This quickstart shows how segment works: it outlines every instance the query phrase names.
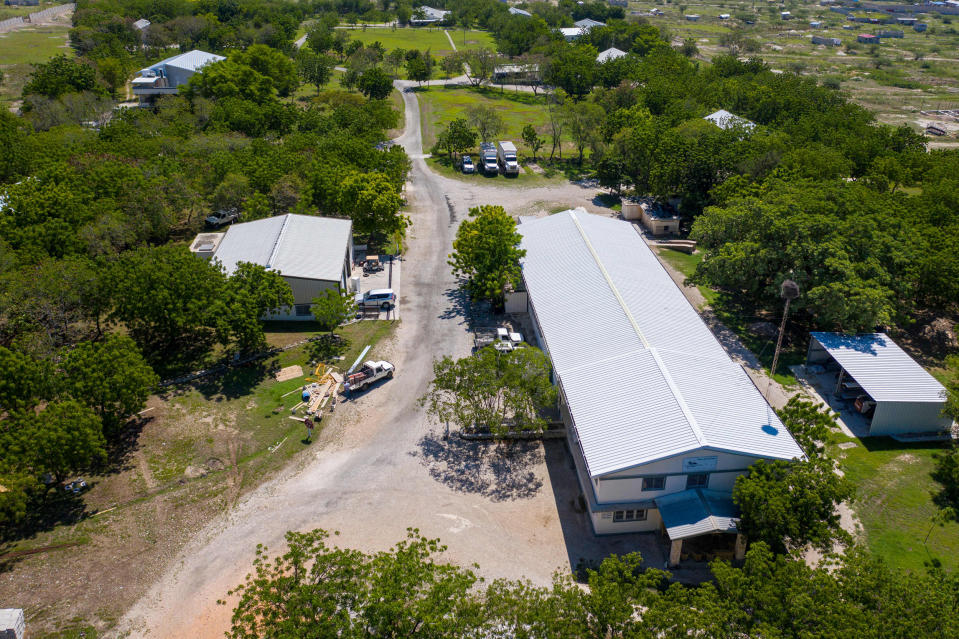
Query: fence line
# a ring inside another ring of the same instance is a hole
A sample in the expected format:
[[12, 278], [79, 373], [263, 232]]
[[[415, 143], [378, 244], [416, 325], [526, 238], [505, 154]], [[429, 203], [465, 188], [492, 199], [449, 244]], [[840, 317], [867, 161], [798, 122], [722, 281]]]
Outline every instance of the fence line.
[[41, 11], [29, 14], [29, 22], [41, 21], [49, 17], [57, 16], [75, 9], [75, 3], [69, 3], [45, 9]]
[[0, 21], [0, 33], [10, 31], [19, 28], [24, 22], [23, 17], [15, 17]]

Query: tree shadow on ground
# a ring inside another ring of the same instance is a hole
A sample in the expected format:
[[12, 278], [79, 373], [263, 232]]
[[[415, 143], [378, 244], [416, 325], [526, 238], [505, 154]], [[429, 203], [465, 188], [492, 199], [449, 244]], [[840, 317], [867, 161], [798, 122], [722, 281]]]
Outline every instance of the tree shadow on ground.
[[471, 311], [471, 305], [468, 292], [462, 286], [448, 289], [443, 293], [449, 302], [449, 305], [440, 313], [439, 318], [444, 320], [461, 319], [461, 324], [469, 322]]
[[50, 488], [45, 497], [33, 501], [26, 517], [16, 525], [8, 525], [0, 529], [0, 572], [7, 570], [8, 559], [3, 555], [11, 542], [33, 538], [39, 533], [49, 531], [58, 526], [75, 524], [90, 514], [86, 508], [82, 495], [65, 491], [57, 485]]
[[310, 361], [333, 363], [336, 357], [341, 356], [349, 350], [350, 344], [350, 340], [337, 334], [326, 333], [315, 338], [306, 346], [306, 352]]
[[531, 469], [536, 465], [544, 462], [542, 448], [538, 442], [522, 441], [506, 443], [464, 440], [454, 434], [444, 441], [442, 433], [430, 432], [419, 441], [419, 451], [409, 453], [420, 460], [434, 479], [457, 491], [478, 494], [496, 502], [533, 498], [544, 484]]
[[107, 462], [98, 470], [98, 474], [105, 475], [117, 474], [129, 469], [134, 465], [132, 456], [137, 448], [140, 434], [147, 425], [153, 421], [154, 417], [150, 416], [133, 415], [118, 431], [107, 436]]
[[219, 401], [236, 399], [250, 394], [261, 383], [269, 377], [275, 374], [279, 367], [277, 358], [270, 357], [235, 367], [231, 367], [221, 373], [214, 373], [193, 381], [188, 385], [202, 394], [206, 400]]

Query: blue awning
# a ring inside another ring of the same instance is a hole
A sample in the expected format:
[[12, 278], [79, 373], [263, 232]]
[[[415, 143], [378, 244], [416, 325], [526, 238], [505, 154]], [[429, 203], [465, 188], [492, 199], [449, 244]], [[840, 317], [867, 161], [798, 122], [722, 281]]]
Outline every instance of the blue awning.
[[729, 533], [737, 533], [738, 510], [728, 494], [702, 489], [691, 489], [684, 491], [656, 498], [655, 503], [670, 539], [677, 540], [716, 532]]

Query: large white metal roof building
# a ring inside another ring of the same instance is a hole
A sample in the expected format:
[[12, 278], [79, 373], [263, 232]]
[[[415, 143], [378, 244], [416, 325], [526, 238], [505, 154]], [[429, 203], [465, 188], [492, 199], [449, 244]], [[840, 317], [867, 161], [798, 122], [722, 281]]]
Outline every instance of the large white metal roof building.
[[786, 460], [803, 457], [802, 451], [740, 365], [734, 363], [630, 223], [589, 214], [582, 208], [523, 223], [518, 227], [526, 254], [522, 261], [523, 277], [544, 348], [549, 354], [578, 436], [589, 475], [594, 478], [699, 449]]
[[887, 335], [882, 333], [852, 334], [825, 332], [812, 332], [807, 357], [807, 365], [832, 365], [843, 372], [836, 385], [841, 386], [842, 378], [851, 378], [877, 404], [870, 423], [869, 434], [898, 434], [947, 430], [953, 422], [941, 414], [947, 398], [945, 387], [941, 384]]

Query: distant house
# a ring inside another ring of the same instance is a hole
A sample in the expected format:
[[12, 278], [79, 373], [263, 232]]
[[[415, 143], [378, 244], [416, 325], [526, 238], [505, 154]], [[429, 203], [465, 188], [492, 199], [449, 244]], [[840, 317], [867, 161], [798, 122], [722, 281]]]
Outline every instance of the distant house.
[[818, 21], [810, 21], [809, 25], [810, 25], [811, 28], [818, 29], [822, 27], [822, 22]]
[[144, 18], [138, 20], [133, 23], [133, 27], [138, 30], [142, 31], [151, 25], [150, 21]]
[[588, 30], [592, 28], [597, 27], [606, 26], [605, 23], [587, 18], [574, 22], [574, 26], [579, 28]]
[[942, 136], [946, 135], [947, 131], [941, 127], [937, 125], [933, 124], [928, 124], [925, 129], [925, 132], [928, 134], [938, 136]]
[[780, 15], [782, 20], [790, 20], [792, 17], [791, 12], [788, 11], [784, 11], [780, 13]]
[[177, 93], [180, 86], [187, 84], [191, 77], [202, 70], [206, 66], [224, 60], [224, 56], [213, 54], [198, 50], [192, 51], [174, 56], [140, 70], [132, 82], [133, 92], [139, 99], [141, 104], [148, 104], [159, 95], [172, 95]]
[[495, 67], [492, 77], [493, 82], [499, 84], [504, 84], [508, 83], [517, 84], [526, 84], [537, 80], [537, 76], [539, 69], [539, 65], [533, 64], [509, 64]]
[[897, 17], [895, 21], [899, 24], [907, 26], [911, 26], [915, 25], [918, 21], [918, 19], [914, 17]]
[[577, 27], [558, 28], [559, 32], [563, 37], [566, 41], [572, 41], [580, 37], [589, 31], [588, 29], [584, 29]]
[[723, 109], [717, 111], [704, 117], [704, 119], [714, 124], [724, 130], [735, 128], [743, 128], [749, 130], [755, 129], [756, 124], [746, 119], [731, 113]]
[[699, 21], [700, 17], [698, 14], [687, 14], [685, 17], [686, 20], [691, 22], [695, 22]]
[[409, 22], [414, 26], [422, 26], [442, 22], [451, 12], [447, 10], [433, 8], [423, 5], [414, 10]]
[[614, 47], [612, 47], [598, 54], [596, 60], [598, 63], [602, 63], [623, 57], [627, 55], [627, 53]]
[[811, 39], [813, 44], [823, 45], [830, 46], [835, 46], [837, 47], [842, 45], [842, 41], [838, 38], [827, 37], [815, 35], [813, 35]]
[[880, 39], [876, 35], [870, 34], [859, 34], [857, 37], [857, 42], [868, 44], [880, 44]]
[[291, 288], [294, 296], [294, 308], [278, 309], [270, 319], [303, 320], [312, 319], [310, 308], [312, 300], [326, 289], [348, 290], [353, 259], [352, 220], [346, 219], [290, 214], [231, 225], [225, 233], [204, 233], [197, 236], [190, 248], [196, 255], [218, 261], [228, 274], [232, 273], [240, 262], [248, 262], [278, 271]]
[[855, 29], [854, 25], [843, 25], [842, 28], [844, 30], [850, 30], [850, 31]]
[[914, 31], [919, 32], [925, 32], [929, 26], [925, 23], [918, 23], [913, 26]]
[[724, 14], [719, 14], [718, 18], [721, 20], [726, 20], [730, 19], [731, 15], [727, 13], [722, 13]]
[[532, 14], [530, 12], [514, 7], [510, 7], [508, 11], [513, 15], [518, 15], [526, 17], [531, 17]]

